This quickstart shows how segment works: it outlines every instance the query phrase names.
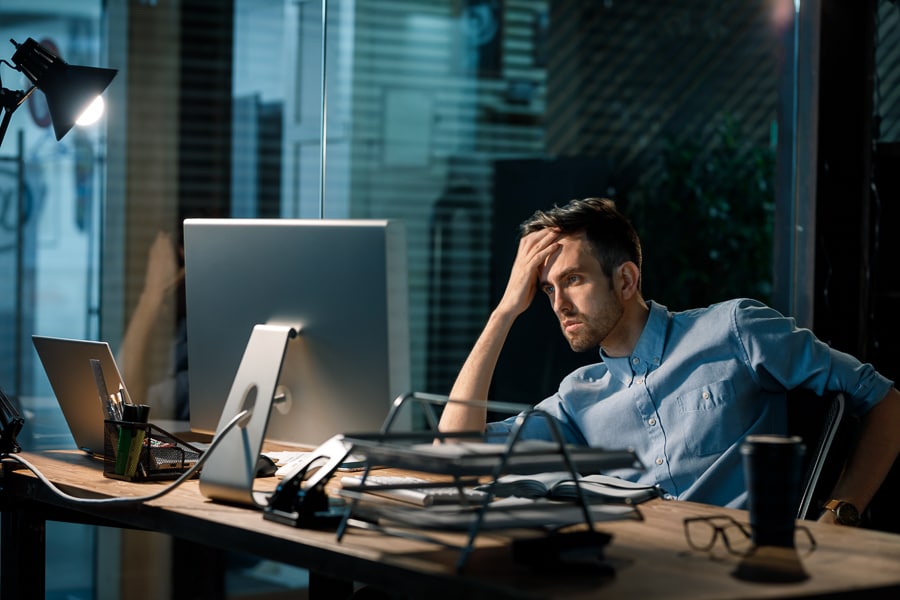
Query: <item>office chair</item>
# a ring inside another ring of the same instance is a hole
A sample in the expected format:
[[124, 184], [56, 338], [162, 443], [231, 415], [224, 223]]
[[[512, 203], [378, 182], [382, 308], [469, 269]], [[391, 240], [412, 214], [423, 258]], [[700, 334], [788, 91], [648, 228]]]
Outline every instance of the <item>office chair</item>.
[[818, 518], [822, 502], [821, 494], [829, 494], [846, 456], [837, 456], [840, 444], [836, 444], [836, 438], [844, 417], [845, 407], [845, 399], [843, 393], [835, 393], [830, 397], [816, 446], [807, 445], [809, 459], [804, 480], [801, 501], [797, 515], [797, 519], [814, 519]]

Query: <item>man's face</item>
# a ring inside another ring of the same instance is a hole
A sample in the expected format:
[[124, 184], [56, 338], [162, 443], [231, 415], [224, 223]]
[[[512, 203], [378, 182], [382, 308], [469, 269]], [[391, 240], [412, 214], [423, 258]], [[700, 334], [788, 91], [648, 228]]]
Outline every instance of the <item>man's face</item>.
[[584, 234], [562, 236], [558, 241], [561, 249], [549, 258], [539, 274], [541, 288], [550, 300], [552, 308], [559, 320], [562, 332], [576, 353], [599, 347], [622, 319], [624, 308], [621, 300], [614, 290], [610, 280], [603, 272], [601, 266]]

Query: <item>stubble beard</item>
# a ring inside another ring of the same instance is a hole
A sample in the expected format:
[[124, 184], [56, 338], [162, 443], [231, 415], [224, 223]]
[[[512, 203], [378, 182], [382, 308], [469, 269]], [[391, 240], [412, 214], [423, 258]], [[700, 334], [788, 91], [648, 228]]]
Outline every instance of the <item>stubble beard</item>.
[[597, 318], [589, 318], [582, 314], [574, 315], [568, 315], [578, 317], [581, 321], [581, 328], [577, 332], [569, 334], [561, 324], [562, 331], [572, 350], [576, 352], [584, 352], [599, 348], [620, 321], [624, 312], [623, 306], [618, 304]]
[[571, 348], [575, 352], [584, 352], [598, 347], [605, 336], [601, 336], [586, 324], [583, 324], [582, 329], [579, 333], [573, 334], [569, 334], [564, 331], [563, 333], [567, 340]]

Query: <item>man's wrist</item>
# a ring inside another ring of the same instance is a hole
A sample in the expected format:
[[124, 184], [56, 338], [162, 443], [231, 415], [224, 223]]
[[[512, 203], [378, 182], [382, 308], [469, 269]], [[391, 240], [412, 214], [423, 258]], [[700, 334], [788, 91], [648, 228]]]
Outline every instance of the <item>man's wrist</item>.
[[834, 522], [841, 525], [852, 526], [859, 526], [861, 518], [859, 510], [855, 505], [847, 501], [839, 499], [831, 499], [824, 504], [824, 510], [833, 513], [834, 517]]

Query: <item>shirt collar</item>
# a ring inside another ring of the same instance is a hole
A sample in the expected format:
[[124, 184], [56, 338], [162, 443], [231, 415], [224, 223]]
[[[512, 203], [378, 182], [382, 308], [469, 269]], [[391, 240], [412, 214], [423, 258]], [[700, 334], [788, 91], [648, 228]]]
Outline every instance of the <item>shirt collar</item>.
[[661, 363], [669, 320], [668, 308], [650, 300], [649, 305], [650, 311], [647, 322], [635, 347], [630, 356], [622, 357], [610, 357], [600, 348], [600, 356], [611, 374], [619, 379], [626, 385], [631, 385], [635, 376], [642, 376], [654, 369]]

